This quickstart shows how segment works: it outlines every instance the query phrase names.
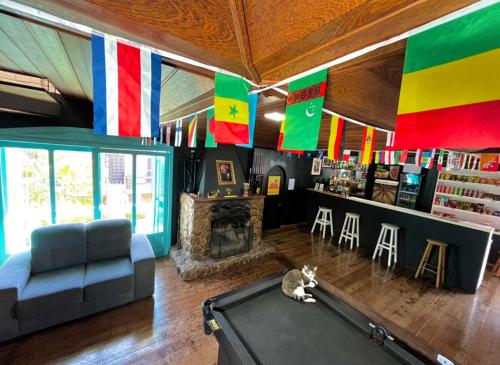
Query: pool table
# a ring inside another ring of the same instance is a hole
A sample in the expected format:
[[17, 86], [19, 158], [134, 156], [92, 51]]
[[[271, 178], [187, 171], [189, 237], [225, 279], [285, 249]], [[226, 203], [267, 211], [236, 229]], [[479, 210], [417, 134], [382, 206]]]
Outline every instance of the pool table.
[[218, 365], [259, 364], [286, 365], [299, 364], [369, 364], [373, 365], [408, 364], [429, 364], [434, 363], [401, 341], [393, 337], [382, 327], [371, 323], [370, 319], [318, 286], [307, 290], [317, 299], [316, 303], [297, 302], [281, 293], [281, 282], [284, 274], [278, 274], [248, 286], [208, 299], [203, 303], [204, 329], [207, 335], [214, 334], [219, 344]]

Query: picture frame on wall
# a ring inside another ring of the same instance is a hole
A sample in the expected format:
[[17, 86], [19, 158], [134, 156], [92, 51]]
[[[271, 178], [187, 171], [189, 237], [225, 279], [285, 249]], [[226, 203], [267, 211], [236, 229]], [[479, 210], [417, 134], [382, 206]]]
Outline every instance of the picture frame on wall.
[[233, 161], [229, 160], [216, 160], [217, 177], [219, 185], [236, 185], [236, 177], [235, 177]]
[[311, 171], [311, 175], [319, 175], [321, 174], [322, 160], [319, 158], [313, 158]]
[[329, 160], [327, 156], [324, 156], [322, 159], [322, 168], [331, 168], [332, 166], [332, 162], [333, 161]]

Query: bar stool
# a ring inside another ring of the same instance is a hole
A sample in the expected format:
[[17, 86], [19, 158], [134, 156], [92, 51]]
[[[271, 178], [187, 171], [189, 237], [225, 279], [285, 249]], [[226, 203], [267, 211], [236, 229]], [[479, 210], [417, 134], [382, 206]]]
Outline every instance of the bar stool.
[[[390, 267], [392, 259], [394, 259], [394, 264], [398, 263], [397, 262], [397, 255], [398, 233], [399, 227], [395, 225], [386, 223], [381, 223], [382, 227], [375, 250], [373, 255], [372, 260], [374, 260], [378, 254], [379, 258], [381, 256], [384, 249], [388, 250], [388, 267]], [[387, 235], [390, 232], [390, 237], [389, 241], [386, 241]]]
[[315, 228], [317, 223], [318, 224], [320, 225], [320, 234], [322, 231], [322, 237], [325, 238], [325, 234], [326, 228], [327, 226], [331, 226], [330, 227], [331, 236], [333, 236], [333, 226], [332, 209], [323, 207], [320, 206], [317, 213], [315, 221], [311, 230], [311, 233], [314, 233]]
[[[431, 239], [427, 239], [428, 243], [421, 260], [414, 278], [416, 279], [422, 276], [424, 271], [428, 271], [436, 274], [436, 288], [441, 288], [444, 282], [445, 268], [446, 248], [449, 245], [443, 242]], [[436, 247], [439, 249], [438, 256], [438, 261], [437, 266], [429, 264], [428, 262], [434, 247]]]
[[350, 249], [353, 250], [354, 240], [356, 240], [356, 247], [359, 247], [359, 219], [360, 215], [356, 213], [347, 212], [346, 215], [338, 244], [341, 245], [343, 239], [350, 242]]

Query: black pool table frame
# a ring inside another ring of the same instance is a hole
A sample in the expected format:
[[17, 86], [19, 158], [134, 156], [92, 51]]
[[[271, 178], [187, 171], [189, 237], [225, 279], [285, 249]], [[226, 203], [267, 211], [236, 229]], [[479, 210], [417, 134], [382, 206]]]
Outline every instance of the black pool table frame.
[[[252, 355], [231, 325], [224, 313], [224, 307], [236, 305], [240, 302], [281, 285], [284, 273], [275, 275], [250, 285], [208, 299], [203, 302], [202, 309], [204, 319], [203, 324], [206, 335], [214, 334], [219, 344], [219, 365], [253, 365], [262, 363]], [[307, 289], [318, 301], [327, 306], [354, 328], [372, 340], [403, 364], [431, 364], [435, 363], [402, 341], [390, 335], [384, 327], [371, 323], [370, 319], [347, 304], [320, 287]], [[318, 305], [315, 303], [304, 303], [304, 305]]]

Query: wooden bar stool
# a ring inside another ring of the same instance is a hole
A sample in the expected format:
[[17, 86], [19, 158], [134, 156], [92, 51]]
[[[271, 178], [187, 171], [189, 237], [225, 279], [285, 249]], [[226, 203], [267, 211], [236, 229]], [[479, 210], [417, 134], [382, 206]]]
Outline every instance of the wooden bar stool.
[[[446, 249], [448, 245], [446, 243], [432, 239], [427, 239], [428, 243], [421, 260], [416, 273], [415, 276], [416, 279], [423, 275], [424, 271], [428, 271], [436, 274], [436, 288], [441, 288], [444, 282], [445, 271]], [[429, 264], [428, 262], [431, 255], [434, 247], [437, 247], [439, 251], [438, 254], [438, 259], [437, 266]]]
[[[392, 258], [395, 265], [397, 262], [397, 255], [398, 233], [399, 227], [395, 225], [386, 223], [382, 223], [382, 227], [375, 250], [372, 259], [373, 261], [377, 256], [377, 252], [379, 257], [381, 256], [384, 249], [388, 251], [388, 267], [390, 267], [392, 263]], [[389, 241], [386, 242], [387, 234], [390, 233]]]
[[347, 212], [346, 215], [338, 244], [341, 245], [343, 239], [350, 242], [350, 249], [352, 250], [354, 245], [354, 241], [356, 241], [356, 247], [359, 247], [359, 219], [360, 215], [355, 213]]
[[495, 266], [494, 265], [493, 271], [495, 275], [495, 276], [500, 277], [500, 252], [499, 250]]
[[322, 233], [322, 237], [325, 238], [325, 234], [326, 228], [328, 225], [330, 228], [331, 236], [333, 236], [333, 220], [332, 209], [323, 207], [320, 206], [317, 213], [315, 221], [311, 230], [311, 234], [314, 233], [315, 228], [318, 223], [320, 226], [320, 233]]

